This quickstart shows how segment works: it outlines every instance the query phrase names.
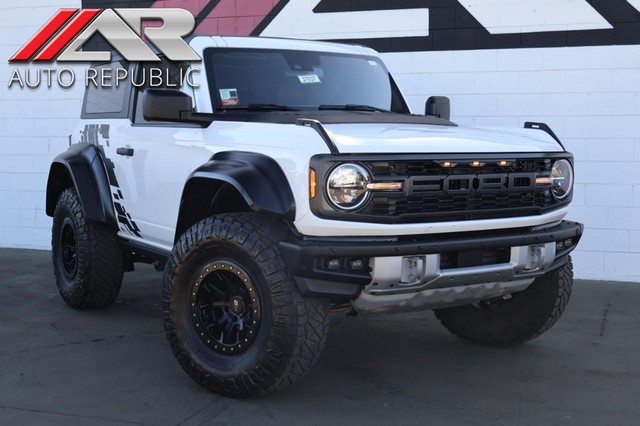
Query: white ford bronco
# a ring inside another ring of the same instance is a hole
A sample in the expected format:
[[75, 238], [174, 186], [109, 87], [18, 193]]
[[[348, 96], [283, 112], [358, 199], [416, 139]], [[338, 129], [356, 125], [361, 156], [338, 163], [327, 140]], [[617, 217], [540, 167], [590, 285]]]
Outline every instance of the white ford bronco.
[[[378, 53], [366, 47], [281, 39], [197, 36], [188, 42], [203, 62], [127, 63], [114, 55], [112, 62], [94, 65], [96, 69], [124, 67], [136, 78], [113, 87], [87, 87], [79, 130], [70, 137], [70, 147], [52, 162], [47, 186], [46, 213], [53, 217], [52, 241], [54, 274], [63, 300], [73, 308], [103, 307], [115, 302], [125, 273], [138, 262], [153, 263], [164, 275], [162, 293], [165, 334], [180, 365], [198, 384], [223, 395], [244, 397], [266, 393], [288, 386], [312, 368], [325, 342], [331, 312], [377, 314], [429, 310], [455, 335], [480, 345], [509, 346], [530, 340], [549, 329], [561, 317], [572, 288], [571, 252], [581, 237], [583, 225], [563, 220], [572, 197], [573, 157], [544, 123], [526, 123], [522, 129], [463, 128], [450, 121], [448, 98], [432, 97], [426, 102], [426, 115], [413, 115]], [[167, 70], [163, 84], [154, 86], [146, 76], [150, 66]]]

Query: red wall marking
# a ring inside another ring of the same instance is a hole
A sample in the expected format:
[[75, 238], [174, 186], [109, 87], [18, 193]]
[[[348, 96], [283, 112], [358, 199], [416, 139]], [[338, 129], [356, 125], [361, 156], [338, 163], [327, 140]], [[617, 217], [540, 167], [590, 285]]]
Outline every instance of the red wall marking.
[[[250, 35], [274, 8], [278, 4], [279, 0], [221, 0], [216, 6], [196, 27], [195, 34], [214, 35]], [[189, 1], [179, 0], [159, 0], [154, 3], [152, 7], [179, 7], [188, 10], [196, 17], [211, 1], [206, 0], [193, 0]]]

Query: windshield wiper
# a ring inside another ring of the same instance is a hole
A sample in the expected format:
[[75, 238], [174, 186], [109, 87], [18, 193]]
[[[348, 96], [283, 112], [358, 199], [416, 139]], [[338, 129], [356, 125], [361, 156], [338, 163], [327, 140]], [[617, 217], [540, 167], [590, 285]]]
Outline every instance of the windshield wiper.
[[223, 106], [216, 108], [219, 110], [237, 110], [260, 111], [298, 111], [297, 109], [284, 105], [273, 104], [267, 103], [256, 103], [254, 104], [243, 105], [233, 106]]
[[347, 104], [345, 105], [321, 105], [317, 108], [320, 110], [344, 110], [361, 111], [384, 112], [390, 112], [390, 111], [380, 108], [368, 105]]

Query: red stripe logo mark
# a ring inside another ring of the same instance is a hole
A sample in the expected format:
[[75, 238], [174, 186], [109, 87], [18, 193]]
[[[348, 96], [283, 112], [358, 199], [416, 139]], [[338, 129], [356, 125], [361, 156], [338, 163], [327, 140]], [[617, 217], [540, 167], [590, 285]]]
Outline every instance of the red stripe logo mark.
[[63, 30], [59, 32], [47, 46], [35, 57], [34, 61], [52, 61], [69, 42], [90, 22], [103, 10], [101, 9], [84, 9], [78, 14], [72, 20]]
[[59, 29], [65, 25], [78, 10], [79, 9], [60, 9], [14, 56], [9, 59], [9, 62], [26, 62], [39, 50], [43, 47], [43, 46]]

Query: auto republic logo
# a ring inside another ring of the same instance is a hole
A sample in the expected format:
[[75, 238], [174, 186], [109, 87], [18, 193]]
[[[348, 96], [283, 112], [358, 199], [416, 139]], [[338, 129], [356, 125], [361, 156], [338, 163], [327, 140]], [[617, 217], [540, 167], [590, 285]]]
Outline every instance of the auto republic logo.
[[[104, 63], [112, 61], [112, 51], [80, 50], [94, 35], [99, 34], [128, 62], [161, 62], [160, 58], [149, 45], [153, 46], [169, 60], [176, 62], [199, 62], [202, 58], [183, 40], [195, 29], [195, 18], [189, 11], [177, 8], [117, 9], [61, 9], [23, 46], [9, 59], [9, 63], [26, 63], [35, 64], [57, 62], [91, 62]], [[98, 68], [88, 67], [82, 77], [86, 87], [91, 84], [102, 87], [116, 87], [129, 79], [135, 86], [149, 85], [157, 88], [168, 81], [168, 69], [150, 67], [145, 70], [147, 75], [135, 76], [126, 68]], [[44, 84], [50, 87], [56, 84], [63, 88], [71, 87], [78, 79], [73, 68], [29, 67], [17, 67], [12, 70], [8, 85], [31, 88], [36, 88]], [[199, 68], [189, 67], [180, 80], [195, 88], [192, 74], [199, 72]], [[161, 26], [143, 24], [154, 24], [161, 21]]]

